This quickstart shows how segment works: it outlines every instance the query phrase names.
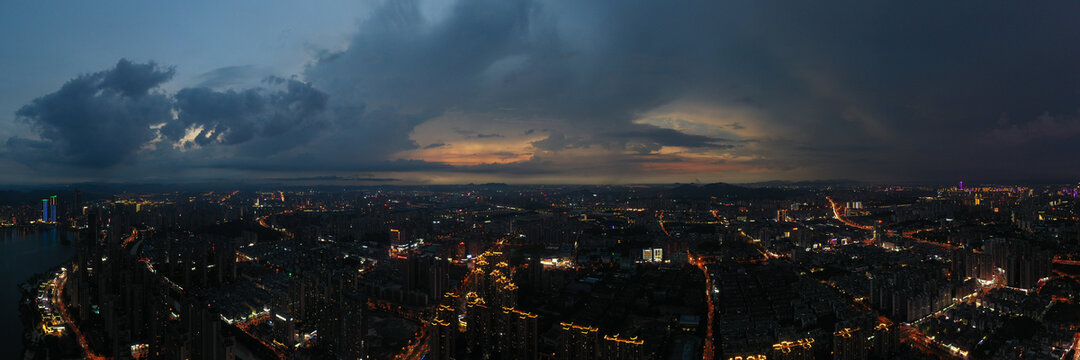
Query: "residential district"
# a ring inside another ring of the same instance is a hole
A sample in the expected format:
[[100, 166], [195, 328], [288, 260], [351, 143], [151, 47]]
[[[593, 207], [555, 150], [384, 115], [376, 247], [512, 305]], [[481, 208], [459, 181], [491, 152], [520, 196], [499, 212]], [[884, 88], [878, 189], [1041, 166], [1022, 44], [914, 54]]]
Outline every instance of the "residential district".
[[119, 191], [108, 193], [63, 189], [36, 201], [0, 206], [0, 226], [79, 232], [77, 256], [24, 286], [25, 359], [660, 359], [1075, 359], [1080, 338], [1080, 202], [1077, 185], [875, 186], [857, 184], [777, 183], [751, 186], [689, 184], [657, 186], [514, 186], [499, 184], [456, 186], [250, 189], [231, 191]]

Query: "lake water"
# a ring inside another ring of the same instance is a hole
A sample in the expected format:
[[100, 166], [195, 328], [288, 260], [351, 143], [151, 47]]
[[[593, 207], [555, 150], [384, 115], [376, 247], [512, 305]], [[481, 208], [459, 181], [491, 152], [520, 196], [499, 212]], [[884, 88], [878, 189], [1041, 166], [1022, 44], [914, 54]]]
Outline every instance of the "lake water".
[[19, 301], [21, 296], [18, 285], [37, 273], [46, 271], [72, 258], [78, 247], [78, 234], [70, 231], [53, 229], [45, 230], [10, 228], [0, 228], [0, 359], [20, 359], [22, 355], [22, 325], [19, 318]]

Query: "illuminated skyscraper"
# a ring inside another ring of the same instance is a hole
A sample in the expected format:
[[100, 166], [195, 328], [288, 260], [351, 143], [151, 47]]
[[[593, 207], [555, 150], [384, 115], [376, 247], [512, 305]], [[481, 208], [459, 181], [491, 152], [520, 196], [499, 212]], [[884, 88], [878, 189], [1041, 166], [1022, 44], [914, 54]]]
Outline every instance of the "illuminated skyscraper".
[[898, 334], [889, 324], [884, 323], [880, 323], [874, 328], [871, 346], [871, 351], [870, 355], [875, 358], [887, 358], [892, 354], [898, 340], [897, 338]]
[[456, 311], [448, 305], [443, 304], [437, 308], [435, 318], [431, 321], [432, 329], [430, 333], [431, 339], [431, 359], [442, 360], [454, 359], [455, 342], [458, 331], [457, 324]]
[[584, 360], [597, 358], [599, 341], [598, 328], [578, 325], [571, 323], [560, 323], [562, 332], [563, 342], [562, 353], [560, 358], [571, 360]]
[[41, 221], [45, 222], [49, 221], [50, 217], [49, 208], [49, 199], [42, 199], [42, 216]]
[[833, 359], [838, 360], [850, 360], [865, 359], [867, 356], [867, 349], [866, 338], [862, 333], [859, 328], [842, 328], [834, 332], [833, 341]]
[[48, 221], [55, 223], [57, 220], [57, 195], [53, 195], [48, 199], [49, 215]]
[[401, 233], [400, 230], [394, 229], [390, 229], [390, 237], [391, 245], [394, 246], [398, 246], [402, 245], [401, 237]]
[[467, 302], [466, 307], [466, 339], [468, 352], [476, 354], [493, 353], [495, 349], [492, 340], [495, 328], [492, 317], [493, 313], [482, 298], [475, 298]]
[[269, 319], [273, 330], [273, 341], [282, 344], [287, 347], [291, 347], [294, 345], [296, 338], [295, 321], [293, 317], [286, 313], [276, 313]]
[[644, 341], [640, 340], [636, 337], [621, 337], [617, 334], [612, 336], [604, 336], [603, 344], [601, 347], [604, 357], [614, 359], [637, 360], [643, 360], [647, 358], [644, 351]]
[[500, 352], [507, 358], [526, 360], [535, 360], [539, 358], [538, 345], [539, 340], [537, 328], [537, 321], [538, 315], [510, 308], [503, 307], [500, 316], [501, 316], [500, 323], [502, 328], [500, 334]]
[[772, 345], [773, 349], [767, 359], [794, 360], [809, 360], [814, 358], [813, 348], [814, 338], [805, 338], [791, 341], [784, 340]]

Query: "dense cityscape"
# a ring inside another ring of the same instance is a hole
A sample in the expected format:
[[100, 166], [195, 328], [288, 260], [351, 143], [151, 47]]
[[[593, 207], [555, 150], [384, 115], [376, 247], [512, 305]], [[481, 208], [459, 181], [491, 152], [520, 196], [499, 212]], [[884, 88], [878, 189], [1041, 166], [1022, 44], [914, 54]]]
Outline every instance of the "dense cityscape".
[[820, 360], [1080, 360], [1080, 1], [655, 1], [478, 0], [160, 1], [0, 1], [0, 221], [0, 359], [43, 360]]
[[159, 359], [1053, 359], [1074, 358], [1080, 338], [1080, 233], [1078, 185], [1034, 186], [1004, 185], [900, 186], [796, 183], [740, 186], [719, 183], [658, 186], [515, 186], [500, 184], [457, 186], [282, 189], [190, 192], [128, 192], [83, 194], [77, 189], [60, 190], [37, 203], [0, 206], [4, 226], [26, 231], [71, 231], [80, 233], [75, 257], [23, 284], [24, 358]]

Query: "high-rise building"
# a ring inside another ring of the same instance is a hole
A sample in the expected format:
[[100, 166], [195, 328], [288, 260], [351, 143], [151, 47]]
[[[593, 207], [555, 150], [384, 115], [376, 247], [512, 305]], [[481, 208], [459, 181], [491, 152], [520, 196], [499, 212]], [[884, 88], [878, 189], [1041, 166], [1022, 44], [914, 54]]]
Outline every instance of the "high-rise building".
[[457, 326], [456, 312], [451, 306], [443, 304], [437, 308], [435, 317], [432, 321], [431, 341], [429, 342], [431, 351], [431, 358], [437, 360], [449, 360], [455, 357]]
[[468, 301], [466, 305], [466, 333], [467, 351], [474, 354], [487, 354], [494, 353], [494, 345], [490, 341], [495, 330], [490, 309], [482, 298], [476, 298]]
[[53, 223], [57, 222], [57, 195], [53, 195], [48, 199], [49, 213], [48, 211], [49, 217], [48, 221]]
[[539, 354], [538, 347], [539, 337], [537, 327], [537, 321], [538, 315], [512, 308], [503, 308], [501, 312], [502, 318], [500, 322], [503, 326], [500, 333], [501, 337], [500, 342], [500, 350], [504, 358], [511, 359], [534, 360], [539, 359]]
[[560, 323], [563, 340], [562, 355], [558, 358], [569, 360], [584, 360], [597, 358], [599, 339], [598, 328], [573, 324], [574, 323]]
[[367, 300], [362, 294], [351, 291], [335, 291], [334, 295], [322, 300], [328, 305], [323, 308], [328, 310], [320, 314], [318, 321], [318, 332], [323, 346], [327, 347], [331, 353], [336, 355], [338, 359], [359, 359], [364, 358], [364, 335], [365, 329], [363, 319], [363, 311]]
[[806, 338], [789, 341], [787, 340], [773, 344], [771, 354], [766, 358], [770, 359], [793, 360], [810, 360], [814, 359], [813, 346], [815, 342], [813, 338]]
[[91, 209], [87, 214], [87, 230], [89, 233], [89, 238], [93, 243], [97, 243], [100, 238], [100, 213], [95, 209]]
[[402, 242], [401, 231], [397, 229], [390, 229], [390, 233], [389, 233], [391, 244], [391, 246], [398, 246], [402, 245]]
[[646, 359], [644, 347], [644, 341], [634, 337], [621, 337], [617, 334], [612, 336], [604, 336], [602, 349], [603, 358], [614, 359], [637, 360], [642, 360]]
[[865, 337], [859, 327], [854, 328], [842, 328], [834, 332], [833, 341], [833, 359], [838, 360], [861, 360], [867, 358], [866, 335]]
[[1024, 289], [1032, 289], [1037, 287], [1041, 279], [1049, 277], [1052, 273], [1051, 267], [1053, 255], [1051, 252], [1028, 246], [1014, 246], [1011, 250], [1007, 261], [1004, 267], [1008, 286]]
[[286, 313], [280, 312], [274, 314], [272, 318], [270, 319], [273, 330], [273, 341], [281, 344], [287, 347], [292, 347], [296, 340], [295, 321], [293, 317]]
[[448, 287], [449, 278], [448, 273], [448, 262], [439, 260], [432, 256], [423, 256], [417, 253], [409, 254], [408, 258], [405, 262], [406, 290], [421, 292], [428, 295], [429, 299], [435, 299], [446, 291]]
[[873, 358], [884, 359], [889, 358], [892, 354], [898, 340], [898, 334], [893, 327], [886, 323], [879, 323], [874, 329], [872, 339], [870, 354]]
[[80, 189], [74, 189], [74, 199], [72, 205], [71, 211], [71, 215], [75, 216], [79, 215], [81, 211], [82, 201], [82, 197]]
[[42, 199], [42, 214], [41, 221], [44, 222], [48, 222], [50, 218], [49, 205], [49, 199]]

